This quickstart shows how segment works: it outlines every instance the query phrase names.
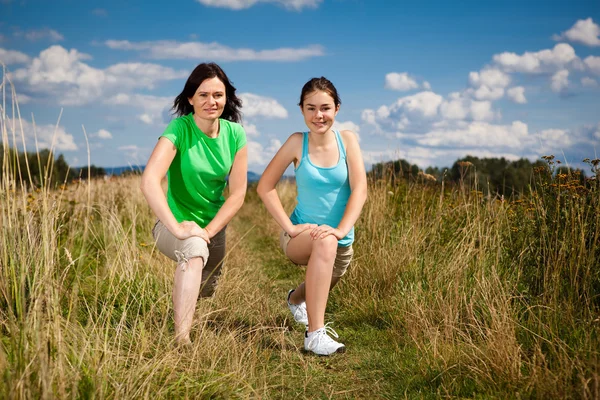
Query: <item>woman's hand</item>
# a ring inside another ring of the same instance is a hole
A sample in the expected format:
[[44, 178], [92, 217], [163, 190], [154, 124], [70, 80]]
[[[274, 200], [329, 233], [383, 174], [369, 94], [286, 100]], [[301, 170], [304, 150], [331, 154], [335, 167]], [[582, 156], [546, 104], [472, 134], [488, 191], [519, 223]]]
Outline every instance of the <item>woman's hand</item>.
[[293, 238], [297, 236], [303, 232], [307, 230], [310, 230], [315, 228], [319, 225], [314, 224], [306, 223], [305, 224], [301, 224], [293, 225], [292, 230], [293, 231], [288, 232], [289, 236]]
[[173, 233], [176, 238], [183, 240], [195, 236], [199, 237], [203, 239], [208, 243], [210, 243], [210, 239], [207, 231], [200, 227], [196, 222], [190, 221], [184, 221], [179, 223], [176, 229]]
[[310, 235], [313, 240], [318, 240], [316, 239], [327, 237], [325, 236], [331, 235], [335, 236], [339, 240], [346, 236], [338, 229], [327, 225], [321, 225], [316, 227], [311, 231]]

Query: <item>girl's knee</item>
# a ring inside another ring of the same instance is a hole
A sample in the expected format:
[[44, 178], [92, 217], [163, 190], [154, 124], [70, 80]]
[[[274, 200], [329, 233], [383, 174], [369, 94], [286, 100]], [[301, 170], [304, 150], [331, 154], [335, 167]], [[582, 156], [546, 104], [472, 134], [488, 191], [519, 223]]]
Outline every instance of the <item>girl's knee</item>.
[[327, 256], [329, 258], [335, 258], [337, 250], [338, 242], [337, 238], [331, 234], [327, 236], [316, 240], [313, 245], [313, 252], [317, 252], [319, 254], [323, 256]]

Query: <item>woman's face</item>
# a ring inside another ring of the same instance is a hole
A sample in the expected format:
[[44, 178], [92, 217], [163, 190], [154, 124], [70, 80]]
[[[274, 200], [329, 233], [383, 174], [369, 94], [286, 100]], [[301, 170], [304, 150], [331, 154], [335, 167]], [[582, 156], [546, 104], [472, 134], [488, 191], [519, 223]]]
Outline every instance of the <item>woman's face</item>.
[[331, 128], [335, 120], [335, 117], [339, 109], [339, 106], [335, 107], [334, 100], [328, 93], [318, 90], [309, 93], [304, 97], [301, 109], [307, 127], [314, 133], [325, 133]]
[[226, 102], [226, 89], [224, 83], [219, 78], [215, 77], [204, 80], [200, 85], [193, 96], [187, 99], [193, 107], [195, 116], [204, 119], [217, 119], [222, 115]]

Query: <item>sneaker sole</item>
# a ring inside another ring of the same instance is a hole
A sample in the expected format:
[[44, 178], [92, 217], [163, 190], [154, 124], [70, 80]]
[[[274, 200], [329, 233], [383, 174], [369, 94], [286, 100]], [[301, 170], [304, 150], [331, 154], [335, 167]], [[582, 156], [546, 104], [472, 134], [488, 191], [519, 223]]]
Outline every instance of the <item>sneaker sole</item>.
[[346, 352], [346, 348], [347, 347], [343, 346], [339, 348], [333, 353], [329, 354], [317, 354], [310, 350], [306, 350], [303, 346], [301, 349], [301, 353], [305, 354], [306, 355], [312, 355], [321, 357], [325, 357], [330, 356], [336, 354], [342, 354]]

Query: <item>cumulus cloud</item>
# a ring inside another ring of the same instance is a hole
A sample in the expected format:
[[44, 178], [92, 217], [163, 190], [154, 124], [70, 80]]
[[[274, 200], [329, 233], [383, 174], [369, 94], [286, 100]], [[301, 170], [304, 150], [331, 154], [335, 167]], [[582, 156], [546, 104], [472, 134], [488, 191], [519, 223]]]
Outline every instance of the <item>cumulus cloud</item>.
[[171, 109], [173, 99], [169, 97], [135, 94], [120, 93], [104, 100], [104, 104], [120, 106], [128, 106], [140, 110], [141, 113], [137, 115], [137, 118], [144, 123], [150, 125], [165, 125], [168, 121], [169, 110]]
[[351, 131], [356, 135], [357, 139], [360, 143], [361, 140], [360, 135], [360, 126], [355, 123], [351, 121], [347, 121], [343, 122], [339, 121], [335, 121], [332, 127], [333, 129], [341, 131], [342, 130], [347, 130]]
[[56, 42], [64, 40], [64, 36], [55, 30], [47, 28], [37, 30], [21, 31], [14, 32], [16, 37], [23, 37], [30, 41], [38, 41], [47, 39], [53, 42]]
[[562, 70], [557, 72], [552, 76], [551, 81], [551, 87], [554, 92], [561, 92], [565, 90], [568, 86], [569, 84], [568, 75], [569, 77], [569, 71], [567, 70]]
[[17, 120], [8, 119], [4, 120], [0, 120], [0, 130], [4, 130], [3, 123], [6, 123], [6, 130], [11, 138], [14, 131], [17, 141], [15, 144], [18, 148], [22, 148], [22, 140], [24, 137], [27, 151], [36, 151], [36, 141], [38, 149], [53, 149], [56, 151], [74, 151], [78, 149], [72, 134], [67, 133], [64, 127], [51, 124], [34, 124], [24, 119]]
[[581, 82], [582, 86], [587, 87], [596, 87], [598, 86], [598, 82], [594, 79], [589, 77], [583, 77], [581, 80]]
[[497, 100], [503, 97], [505, 93], [505, 88], [509, 85], [511, 80], [509, 75], [498, 69], [494, 68], [486, 68], [478, 72], [470, 72], [469, 77], [469, 84], [472, 87], [465, 92], [478, 100], [488, 100], [492, 101]]
[[484, 148], [507, 148], [518, 149], [523, 145], [523, 141], [528, 138], [528, 128], [526, 124], [520, 121], [515, 121], [510, 125], [495, 125], [484, 122], [477, 121], [464, 125], [459, 125], [451, 129], [439, 129], [428, 132], [417, 140], [417, 144], [436, 147], [461, 147]]
[[512, 87], [507, 90], [507, 94], [508, 98], [514, 102], [519, 104], [523, 104], [527, 103], [527, 100], [524, 93], [525, 93], [525, 88], [521, 86], [516, 86], [518, 87]]
[[98, 132], [91, 134], [91, 137], [95, 137], [106, 140], [108, 139], [112, 139], [113, 138], [112, 134], [108, 131], [104, 129], [100, 129]]
[[292, 10], [299, 11], [305, 8], [317, 8], [323, 0], [195, 0], [206, 6], [215, 7], [226, 8], [234, 10], [239, 10], [249, 8], [257, 4], [263, 3], [274, 4]]
[[399, 73], [394, 72], [386, 74], [385, 79], [385, 88], [388, 89], [400, 91], [407, 91], [418, 88], [419, 86], [415, 79], [409, 76], [407, 72]]
[[249, 123], [244, 123], [243, 126], [247, 137], [256, 137], [260, 136], [260, 134], [256, 125]]
[[284, 119], [288, 117], [288, 111], [275, 99], [250, 93], [242, 93], [238, 95], [242, 100], [242, 112], [245, 118], [262, 117]]
[[559, 35], [554, 35], [553, 39], [558, 40], [567, 40], [573, 42], [580, 43], [589, 46], [600, 46], [600, 26], [593, 21], [591, 17], [584, 20], [579, 20], [568, 30]]
[[160, 81], [184, 78], [189, 74], [185, 71], [180, 71], [154, 64], [130, 63], [124, 63], [113, 65], [105, 69], [94, 68], [82, 61], [91, 59], [91, 57], [74, 49], [68, 50], [58, 45], [54, 45], [43, 51], [26, 67], [16, 70], [13, 75], [15, 80], [24, 84], [27, 91], [44, 95], [57, 99], [60, 105], [84, 105], [122, 90], [128, 90], [140, 88], [152, 89], [156, 83]]
[[590, 71], [597, 75], [600, 75], [600, 57], [594, 56], [588, 56], [588, 57], [584, 59], [584, 63]]
[[0, 62], [1, 62], [7, 65], [16, 64], [24, 64], [30, 62], [30, 57], [22, 52], [11, 50], [7, 50], [0, 48]]
[[505, 72], [516, 72], [533, 74], [546, 73], [552, 73], [570, 66], [577, 69], [580, 60], [576, 55], [574, 49], [569, 44], [563, 43], [559, 43], [552, 49], [547, 49], [536, 52], [526, 52], [521, 55], [511, 52], [504, 52], [493, 56], [493, 60], [497, 67], [502, 69]]
[[108, 40], [104, 44], [111, 49], [139, 51], [143, 56], [155, 59], [200, 59], [220, 61], [271, 61], [284, 62], [299, 61], [325, 55], [323, 46], [316, 45], [300, 48], [282, 48], [267, 50], [257, 50], [245, 48], [233, 48], [214, 42], [210, 43], [194, 42], [160, 41], [132, 42], [125, 40]]
[[248, 148], [248, 165], [253, 167], [255, 169], [260, 169], [265, 167], [271, 160], [276, 153], [280, 148], [282, 144], [278, 139], [271, 139], [267, 145], [264, 145], [256, 141], [252, 140], [248, 140], [247, 144]]

